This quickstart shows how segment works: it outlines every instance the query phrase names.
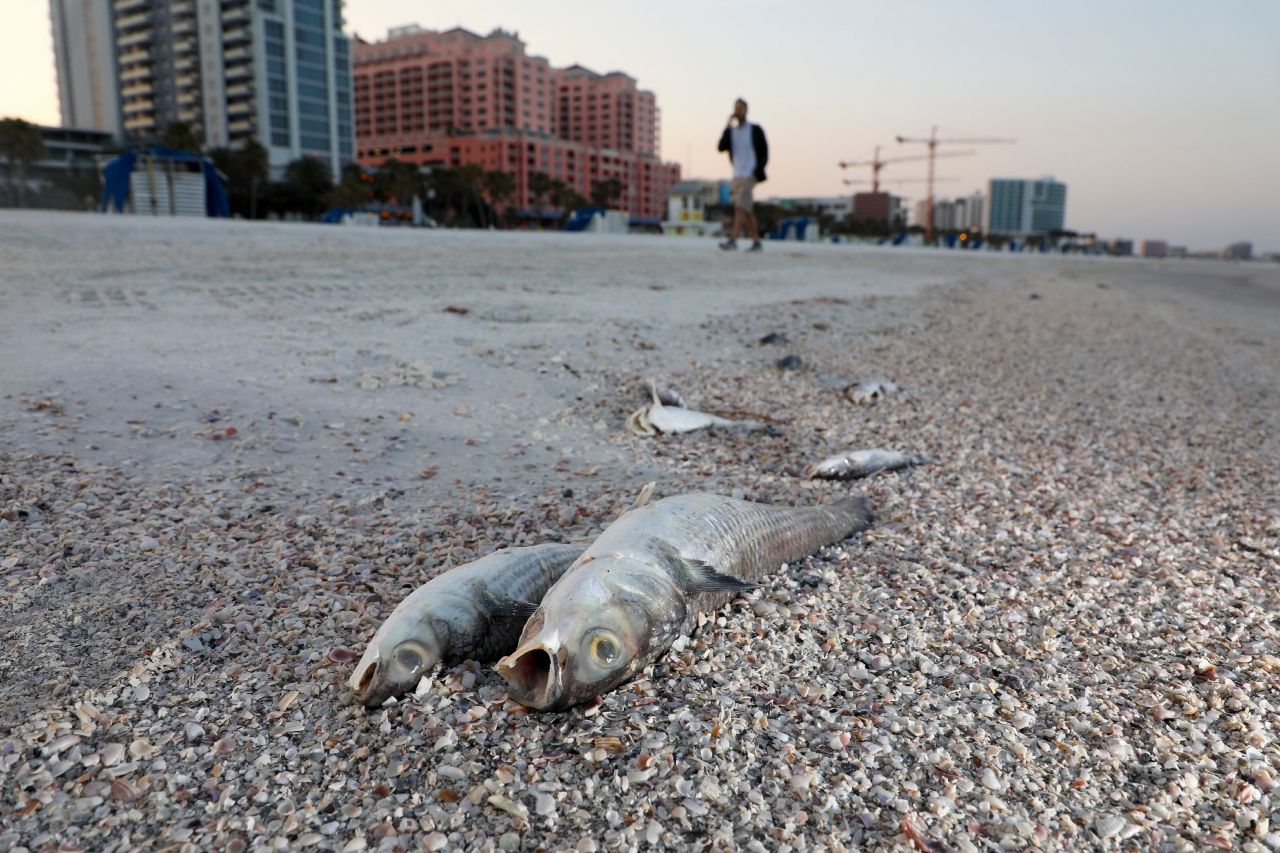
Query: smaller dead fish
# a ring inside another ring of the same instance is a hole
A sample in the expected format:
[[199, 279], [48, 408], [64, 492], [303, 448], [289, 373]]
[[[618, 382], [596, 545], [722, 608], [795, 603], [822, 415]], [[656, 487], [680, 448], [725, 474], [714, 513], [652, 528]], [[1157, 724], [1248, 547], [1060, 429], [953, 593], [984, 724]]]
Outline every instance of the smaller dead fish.
[[760, 424], [750, 421], [734, 421], [683, 407], [664, 404], [655, 385], [651, 381], [650, 386], [652, 402], [632, 413], [626, 421], [627, 429], [634, 434], [644, 436], [689, 432], [711, 427], [728, 428], [758, 428]]
[[776, 345], [789, 343], [789, 339], [785, 333], [776, 332], [772, 332], [760, 338], [759, 345]]
[[471, 658], [483, 661], [495, 659], [514, 648], [528, 616], [535, 610], [547, 590], [584, 550], [584, 546], [545, 544], [497, 551], [470, 563], [448, 570], [427, 582], [401, 602], [377, 630], [347, 683], [350, 689], [366, 707], [379, 707], [386, 699], [412, 691], [422, 677], [440, 663], [453, 664]]
[[898, 452], [875, 448], [848, 451], [831, 456], [807, 467], [804, 473], [805, 478], [821, 479], [848, 480], [862, 478], [881, 471], [891, 471], [917, 465], [928, 464], [929, 460], [922, 457], [908, 456]]
[[858, 382], [846, 387], [843, 392], [846, 398], [855, 404], [873, 406], [877, 404], [882, 397], [898, 391], [897, 385], [887, 379], [877, 379]]

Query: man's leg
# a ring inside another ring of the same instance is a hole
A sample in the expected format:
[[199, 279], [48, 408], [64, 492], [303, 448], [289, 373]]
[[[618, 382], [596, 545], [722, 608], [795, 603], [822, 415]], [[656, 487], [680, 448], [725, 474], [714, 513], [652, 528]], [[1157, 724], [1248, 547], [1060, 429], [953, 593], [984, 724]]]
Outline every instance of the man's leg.
[[760, 236], [758, 228], [758, 221], [753, 210], [746, 212], [746, 220], [747, 232], [755, 243], [760, 242]]

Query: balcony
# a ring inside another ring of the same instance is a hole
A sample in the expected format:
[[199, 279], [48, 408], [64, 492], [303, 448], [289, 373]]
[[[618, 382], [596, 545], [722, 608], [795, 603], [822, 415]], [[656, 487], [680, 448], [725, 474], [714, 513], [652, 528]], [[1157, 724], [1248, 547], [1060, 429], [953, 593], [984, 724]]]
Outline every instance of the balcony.
[[251, 51], [246, 47], [240, 46], [228, 49], [224, 53], [224, 61], [228, 63], [234, 62], [241, 60], [251, 59]]
[[137, 14], [128, 15], [121, 18], [117, 21], [117, 30], [122, 32], [134, 29], [141, 26], [146, 26], [150, 24], [151, 16], [149, 11], [145, 10]]
[[245, 134], [252, 134], [253, 130], [253, 121], [248, 118], [238, 120], [229, 122], [227, 126], [229, 133], [234, 135]]
[[234, 65], [230, 65], [225, 68], [224, 73], [225, 80], [229, 83], [234, 80], [239, 80], [252, 79], [253, 75], [253, 63], [241, 63]]
[[132, 11], [149, 7], [150, 0], [115, 0], [113, 7], [114, 11], [118, 14], [127, 14]]
[[223, 39], [224, 45], [231, 46], [249, 42], [252, 35], [250, 27], [246, 25], [239, 25], [223, 31]]
[[126, 102], [122, 105], [122, 111], [126, 116], [135, 117], [141, 114], [151, 115], [154, 105], [153, 101], [149, 99], [139, 99]]
[[126, 85], [136, 80], [146, 78], [150, 78], [152, 72], [148, 64], [138, 64], [130, 67], [126, 70], [121, 72], [120, 77], [121, 83]]
[[151, 95], [153, 89], [150, 80], [144, 80], [127, 85], [121, 89], [121, 94], [125, 99]]
[[228, 99], [250, 97], [253, 93], [253, 87], [247, 82], [241, 82], [227, 86], [225, 93]]
[[191, 73], [186, 73], [176, 77], [175, 82], [178, 88], [183, 89], [191, 89], [197, 87], [199, 83], [198, 75]]
[[240, 100], [228, 101], [226, 109], [228, 116], [238, 116], [251, 115], [255, 112], [253, 100], [249, 98], [245, 98]]
[[248, 23], [251, 17], [248, 5], [225, 8], [222, 15], [222, 20], [224, 27], [231, 24]]
[[152, 37], [152, 31], [149, 26], [148, 28], [129, 33], [119, 37], [117, 44], [119, 49], [124, 50], [130, 47], [145, 44], [150, 42]]

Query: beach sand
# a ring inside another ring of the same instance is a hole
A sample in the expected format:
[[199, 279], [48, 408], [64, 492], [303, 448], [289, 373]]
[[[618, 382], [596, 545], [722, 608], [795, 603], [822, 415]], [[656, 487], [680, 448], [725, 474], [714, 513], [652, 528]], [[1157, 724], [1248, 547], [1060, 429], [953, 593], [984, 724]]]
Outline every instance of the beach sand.
[[[410, 230], [166, 220], [0, 211], [0, 815], [0, 849], [638, 849], [1055, 848], [1280, 849], [1280, 474], [1280, 268], [1273, 264], [1059, 257], [770, 243], [763, 254], [719, 253], [710, 240]], [[696, 636], [600, 704], [554, 715], [526, 714], [487, 667], [470, 664], [439, 673], [413, 698], [369, 714], [345, 690], [354, 655], [400, 599], [437, 572], [505, 545], [590, 540], [652, 479], [658, 497], [697, 489], [792, 505], [865, 492], [878, 518], [871, 531], [779, 572], [773, 582], [709, 617]], [[623, 428], [649, 376], [677, 387], [695, 409], [771, 423], [771, 431], [636, 438]], [[847, 447], [882, 447], [930, 456], [934, 464], [847, 484], [803, 480], [805, 464]], [[902, 389], [873, 407], [853, 407], [840, 392], [849, 381], [888, 377]]]

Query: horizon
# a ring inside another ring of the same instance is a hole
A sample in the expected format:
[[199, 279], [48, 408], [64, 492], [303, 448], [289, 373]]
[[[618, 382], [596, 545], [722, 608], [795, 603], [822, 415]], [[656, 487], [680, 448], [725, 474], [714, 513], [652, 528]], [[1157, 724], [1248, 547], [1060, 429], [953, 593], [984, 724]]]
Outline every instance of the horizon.
[[[531, 12], [524, 4], [497, 0], [480, 9], [457, 1], [406, 3], [401, 0], [346, 0], [346, 33], [381, 41], [389, 28], [413, 23], [434, 31], [460, 26], [484, 35], [496, 27], [517, 32], [530, 54], [546, 57], [555, 66], [580, 64], [602, 73], [619, 69], [656, 94], [661, 117], [662, 159], [680, 163], [682, 179], [726, 177], [729, 163], [714, 145], [735, 98], [744, 96], [770, 140], [769, 180], [757, 190], [758, 198], [850, 195], [870, 186], [844, 186], [842, 179], [869, 179], [870, 167], [840, 170], [839, 160], [869, 160], [878, 144], [883, 158], [922, 155], [925, 146], [896, 144], [895, 135], [925, 137], [936, 123], [940, 137], [1013, 137], [1015, 145], [951, 145], [976, 154], [938, 161], [936, 199], [985, 193], [989, 179], [1054, 177], [1068, 186], [1066, 228], [1108, 239], [1161, 240], [1197, 251], [1250, 241], [1257, 253], [1280, 252], [1280, 221], [1273, 196], [1280, 183], [1273, 142], [1280, 137], [1280, 116], [1269, 106], [1280, 83], [1280, 65], [1269, 37], [1280, 28], [1280, 5], [1252, 2], [1230, 7], [1234, 15], [1191, 3], [1170, 6], [1145, 0], [1116, 8], [1094, 0], [1066, 8], [1025, 8], [1008, 0], [987, 3], [981, 11], [931, 3], [908, 18], [874, 5], [809, 2], [790, 7], [768, 0], [682, 4], [661, 0], [640, 17], [573, 0]], [[10, 25], [0, 37], [0, 74], [26, 83], [0, 92], [0, 114], [53, 126], [60, 123], [47, 0], [11, 0]], [[923, 177], [926, 163], [922, 161], [885, 166], [882, 189], [906, 198], [909, 208], [926, 195], [922, 184], [894, 185], [894, 179]]]

